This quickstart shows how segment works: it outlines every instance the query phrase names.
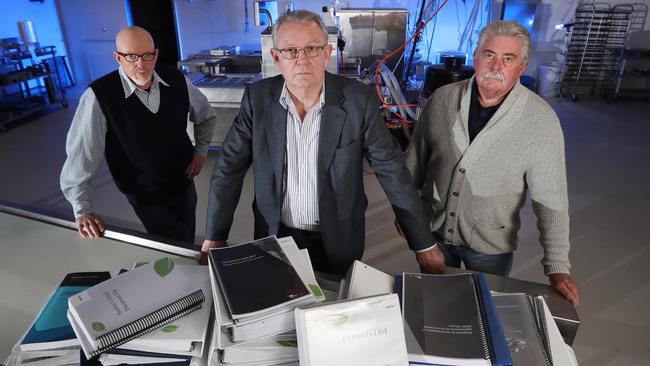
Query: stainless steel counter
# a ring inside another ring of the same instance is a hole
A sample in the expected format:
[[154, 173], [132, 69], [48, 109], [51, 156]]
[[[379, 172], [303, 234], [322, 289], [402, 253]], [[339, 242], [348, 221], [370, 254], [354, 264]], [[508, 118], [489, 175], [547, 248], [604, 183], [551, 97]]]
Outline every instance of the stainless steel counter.
[[[103, 237], [93, 240], [80, 238], [71, 220], [54, 216], [46, 212], [36, 212], [0, 201], [0, 291], [3, 295], [0, 301], [0, 327], [3, 331], [0, 337], [0, 362], [8, 356], [12, 347], [29, 326], [48, 296], [56, 287], [67, 273], [85, 271], [112, 270], [129, 266], [137, 261], [153, 261], [168, 254], [180, 263], [194, 263], [199, 253], [199, 247], [194, 244], [170, 241], [145, 234], [118, 228], [109, 228]], [[572, 345], [580, 322], [577, 312], [564, 298], [549, 285], [490, 275], [486, 275], [491, 290], [503, 292], [523, 292], [544, 297], [566, 343]], [[325, 290], [337, 291], [340, 277], [330, 274], [318, 273], [317, 278]], [[459, 269], [447, 268], [450, 273], [463, 271]]]
[[212, 75], [205, 75], [204, 77], [194, 80], [194, 83], [206, 96], [211, 105], [216, 108], [239, 108], [240, 104], [246, 85], [252, 83], [261, 79], [261, 74], [234, 74]]
[[[225, 137], [231, 126], [234, 119], [239, 112], [240, 104], [246, 85], [252, 83], [261, 79], [261, 73], [251, 74], [237, 74], [207, 75], [195, 73], [187, 75], [199, 89], [207, 98], [211, 105], [217, 111], [217, 125], [210, 146], [215, 147], [221, 146]], [[188, 134], [193, 139], [193, 124], [188, 122]]]
[[152, 261], [169, 255], [179, 263], [195, 263], [199, 247], [192, 244], [163, 241], [155, 237], [127, 230], [107, 230], [104, 237], [93, 240], [80, 238], [72, 221], [56, 217], [44, 212], [35, 212], [0, 202], [0, 295], [0, 330], [0, 363], [4, 361], [9, 354], [13, 346], [27, 329], [51, 292], [55, 289], [67, 273], [87, 271], [112, 270], [127, 267], [138, 261]]

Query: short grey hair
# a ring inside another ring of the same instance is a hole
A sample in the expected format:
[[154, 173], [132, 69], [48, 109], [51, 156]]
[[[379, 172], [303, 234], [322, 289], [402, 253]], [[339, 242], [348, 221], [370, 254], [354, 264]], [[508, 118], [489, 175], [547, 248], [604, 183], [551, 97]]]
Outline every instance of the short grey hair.
[[328, 35], [327, 30], [320, 16], [313, 12], [305, 10], [297, 10], [293, 11], [289, 11], [280, 16], [277, 20], [273, 26], [272, 31], [272, 38], [273, 46], [276, 47], [276, 40], [279, 29], [284, 23], [301, 23], [314, 22], [321, 30], [323, 32], [324, 44], [327, 44], [328, 40]]
[[492, 36], [504, 36], [513, 37], [521, 40], [523, 44], [521, 55], [522, 57], [522, 62], [529, 60], [531, 55], [531, 39], [528, 30], [516, 21], [512, 20], [507, 21], [499, 20], [487, 25], [481, 30], [477, 46], [475, 52], [481, 51], [488, 38]]

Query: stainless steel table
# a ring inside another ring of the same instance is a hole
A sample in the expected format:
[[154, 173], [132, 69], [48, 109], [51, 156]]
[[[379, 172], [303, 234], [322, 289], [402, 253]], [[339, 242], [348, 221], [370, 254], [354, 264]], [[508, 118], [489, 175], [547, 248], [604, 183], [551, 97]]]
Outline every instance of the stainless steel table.
[[167, 242], [139, 233], [124, 230], [116, 231], [107, 230], [104, 237], [95, 240], [81, 239], [74, 228], [73, 222], [43, 213], [34, 213], [14, 206], [0, 205], [0, 295], [0, 364], [9, 355], [13, 346], [27, 329], [51, 292], [56, 288], [67, 273], [85, 271], [111, 270], [127, 267], [138, 261], [150, 261], [166, 256], [170, 256], [180, 263], [195, 263], [199, 247], [188, 244]]
[[[0, 330], [0, 361], [6, 359], [15, 343], [29, 326], [47, 298], [68, 272], [110, 270], [127, 267], [137, 261], [151, 261], [167, 255], [182, 263], [194, 263], [199, 253], [199, 247], [192, 244], [172, 242], [144, 234], [123, 230], [106, 230], [104, 237], [94, 240], [79, 238], [73, 222], [44, 213], [37, 213], [0, 202], [0, 294]], [[492, 291], [509, 292], [521, 292], [544, 296], [566, 343], [572, 345], [579, 325], [579, 318], [574, 308], [549, 285], [490, 275], [486, 275]], [[318, 281], [324, 289], [336, 291], [341, 277], [317, 272]], [[448, 268], [448, 272], [458, 272], [463, 270]]]

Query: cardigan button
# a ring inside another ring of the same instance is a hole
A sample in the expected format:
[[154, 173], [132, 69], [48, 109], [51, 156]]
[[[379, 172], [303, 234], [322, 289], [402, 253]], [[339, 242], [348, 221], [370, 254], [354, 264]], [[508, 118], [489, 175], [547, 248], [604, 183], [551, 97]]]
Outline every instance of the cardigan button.
[[453, 233], [454, 231], [454, 229], [448, 229], [448, 233]]
[[465, 173], [466, 170], [464, 168], [460, 168], [459, 171], [461, 173]]
[[455, 213], [454, 212], [450, 212], [449, 215], [449, 216], [454, 217], [455, 215]]
[[456, 197], [460, 196], [459, 195], [459, 192], [455, 191], [451, 193], [453, 194], [452, 195]]

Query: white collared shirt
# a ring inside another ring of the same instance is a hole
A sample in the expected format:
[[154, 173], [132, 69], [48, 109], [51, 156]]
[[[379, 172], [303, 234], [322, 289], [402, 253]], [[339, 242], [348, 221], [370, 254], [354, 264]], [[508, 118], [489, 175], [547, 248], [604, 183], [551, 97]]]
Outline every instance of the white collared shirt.
[[322, 108], [324, 104], [325, 87], [323, 85], [318, 103], [308, 110], [302, 122], [287, 88], [284, 84], [279, 102], [287, 111], [287, 120], [284, 177], [283, 182], [284, 193], [281, 217], [282, 223], [289, 227], [312, 231], [320, 231], [317, 178], [317, 165]]
[[153, 81], [149, 91], [138, 89], [137, 85], [127, 76], [121, 66], [119, 68], [120, 77], [126, 100], [133, 92], [152, 113], [157, 113], [160, 105], [160, 85], [169, 86], [154, 70], [152, 77]]

